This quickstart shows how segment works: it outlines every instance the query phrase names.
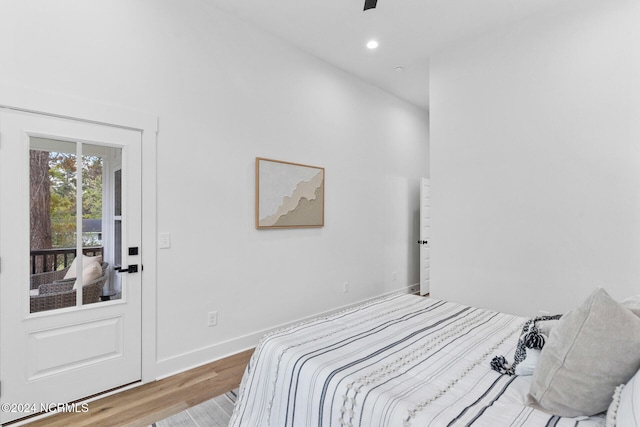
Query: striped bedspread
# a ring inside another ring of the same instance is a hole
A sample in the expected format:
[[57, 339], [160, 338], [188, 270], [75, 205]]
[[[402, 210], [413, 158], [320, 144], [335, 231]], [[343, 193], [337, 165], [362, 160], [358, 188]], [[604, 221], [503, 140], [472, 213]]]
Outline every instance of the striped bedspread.
[[349, 426], [371, 427], [376, 426], [532, 426], [583, 427], [604, 425], [604, 418], [574, 419], [554, 417], [523, 405], [531, 377], [509, 377], [490, 370], [492, 356], [503, 355], [512, 361], [519, 334], [526, 319], [510, 315], [412, 295], [392, 295], [328, 316], [292, 326], [266, 335], [259, 344], [246, 370], [230, 426], [322, 426], [326, 427]]

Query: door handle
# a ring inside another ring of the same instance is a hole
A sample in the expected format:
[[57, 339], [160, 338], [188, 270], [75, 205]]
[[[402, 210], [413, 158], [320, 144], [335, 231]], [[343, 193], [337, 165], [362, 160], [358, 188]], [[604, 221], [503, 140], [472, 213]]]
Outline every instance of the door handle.
[[428, 244], [428, 240], [418, 240], [418, 244], [422, 244], [424, 245]]
[[126, 273], [124, 272], [131, 273], [137, 273], [138, 271], [138, 265], [136, 264], [132, 265], [129, 265], [128, 268], [125, 269], [120, 266], [114, 267], [114, 270], [119, 273]]

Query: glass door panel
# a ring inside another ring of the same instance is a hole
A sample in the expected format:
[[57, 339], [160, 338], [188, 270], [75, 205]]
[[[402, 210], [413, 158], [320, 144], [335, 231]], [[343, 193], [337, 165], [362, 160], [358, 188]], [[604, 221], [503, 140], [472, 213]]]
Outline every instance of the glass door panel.
[[116, 201], [115, 190], [116, 186], [112, 179], [103, 179], [113, 176], [109, 171], [114, 160], [120, 159], [122, 149], [96, 145], [75, 141], [67, 141], [31, 136], [30, 144], [30, 312], [67, 309], [114, 299], [113, 284], [110, 280], [114, 260], [122, 255], [114, 250], [114, 235], [117, 230], [112, 226]]
[[[113, 175], [114, 188], [113, 195], [114, 199], [113, 222], [114, 261], [114, 265], [116, 268], [122, 266], [122, 176], [121, 161]], [[122, 283], [120, 275], [114, 275], [113, 279], [111, 283], [112, 287], [110, 290], [110, 298], [120, 298], [122, 294]]]

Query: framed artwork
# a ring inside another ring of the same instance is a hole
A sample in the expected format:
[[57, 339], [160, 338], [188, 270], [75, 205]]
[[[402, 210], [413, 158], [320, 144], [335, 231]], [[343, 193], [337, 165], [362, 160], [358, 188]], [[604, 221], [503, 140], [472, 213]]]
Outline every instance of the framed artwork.
[[325, 173], [324, 168], [257, 157], [256, 162], [256, 228], [260, 229], [279, 228], [293, 228], [324, 227], [324, 181]]

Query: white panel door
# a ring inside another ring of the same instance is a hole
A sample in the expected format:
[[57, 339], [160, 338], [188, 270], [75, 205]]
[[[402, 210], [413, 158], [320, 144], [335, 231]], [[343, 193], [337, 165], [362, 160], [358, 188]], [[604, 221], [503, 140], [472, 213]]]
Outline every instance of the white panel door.
[[[0, 401], [9, 411], [0, 411], [0, 422], [4, 423], [40, 412], [52, 403], [65, 403], [139, 380], [141, 376], [141, 273], [119, 273], [114, 270], [114, 259], [121, 259], [123, 266], [140, 265], [141, 246], [141, 132], [132, 130], [17, 111], [0, 108], [0, 260], [0, 378], [2, 385]], [[109, 264], [106, 269], [93, 259], [78, 256], [74, 288], [63, 282], [54, 282], [52, 275], [64, 270], [64, 257], [75, 250], [76, 254], [97, 249]], [[33, 200], [46, 200], [49, 228], [54, 236], [45, 236], [48, 247], [34, 248], [34, 241], [43, 240], [34, 229], [34, 213], [41, 205]], [[46, 187], [31, 184], [38, 183], [38, 158], [48, 162], [49, 175], [43, 166]], [[121, 185], [114, 183], [114, 166], [122, 167]], [[114, 289], [111, 275], [121, 276], [121, 289]], [[138, 247], [137, 254], [129, 251], [128, 247]], [[43, 198], [32, 196], [42, 189]], [[92, 229], [90, 224], [101, 224], [102, 228]]]
[[430, 221], [430, 180], [427, 178], [421, 178], [420, 203], [420, 284], [420, 295], [427, 295], [430, 291], [430, 242], [431, 238]]

